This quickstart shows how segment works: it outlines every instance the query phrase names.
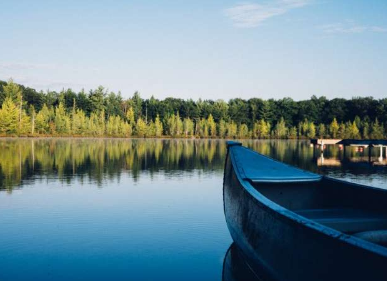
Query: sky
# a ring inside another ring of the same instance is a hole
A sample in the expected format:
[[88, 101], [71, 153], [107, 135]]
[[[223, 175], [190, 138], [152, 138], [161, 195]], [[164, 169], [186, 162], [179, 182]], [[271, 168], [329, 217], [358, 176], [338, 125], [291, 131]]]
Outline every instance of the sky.
[[168, 97], [194, 99], [269, 98], [291, 97], [296, 100], [308, 99], [313, 95], [320, 96], [349, 98], [357, 96], [387, 97], [387, 0], [298, 0], [242, 1], [218, 0], [172, 1], [164, 0], [150, 1], [54, 0], [40, 1], [0, 0], [0, 81], [13, 78], [15, 82], [40, 90], [58, 90], [70, 88], [76, 91], [94, 89], [100, 85], [114, 92], [120, 91], [123, 97], [128, 98], [137, 90], [143, 98], [155, 97], [161, 99]]

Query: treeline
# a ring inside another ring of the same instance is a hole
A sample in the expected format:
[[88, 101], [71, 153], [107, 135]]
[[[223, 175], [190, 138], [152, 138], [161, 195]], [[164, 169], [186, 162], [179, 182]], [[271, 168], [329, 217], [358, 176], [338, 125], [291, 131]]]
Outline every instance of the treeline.
[[129, 99], [123, 99], [120, 93], [116, 94], [100, 87], [87, 93], [83, 90], [77, 93], [69, 89], [60, 92], [50, 91], [43, 92], [19, 85], [10, 80], [8, 82], [0, 81], [0, 136], [81, 136], [100, 137], [104, 136], [117, 137], [163, 137], [238, 138], [333, 138], [380, 139], [386, 137], [387, 107], [387, 99], [376, 100], [371, 97], [347, 99], [328, 99], [324, 97], [318, 98], [314, 96], [309, 100], [295, 101], [289, 98], [264, 100], [257, 98], [246, 100], [237, 98], [226, 102], [222, 100], [186, 100], [174, 98], [159, 100], [153, 97], [143, 100], [137, 92]]

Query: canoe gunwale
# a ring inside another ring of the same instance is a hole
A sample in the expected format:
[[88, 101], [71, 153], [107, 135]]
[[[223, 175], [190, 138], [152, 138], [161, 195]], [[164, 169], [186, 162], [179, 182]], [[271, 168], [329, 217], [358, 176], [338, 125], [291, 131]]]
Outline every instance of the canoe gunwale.
[[[253, 185], [255, 183], [265, 183], [262, 181], [254, 181], [251, 179], [246, 178], [242, 168], [239, 164], [232, 146], [237, 146], [234, 144], [232, 145], [228, 145], [228, 149], [227, 153], [230, 157], [232, 167], [240, 184], [256, 203], [264, 207], [266, 212], [270, 213], [278, 219], [287, 224], [294, 223], [292, 224], [297, 224], [314, 232], [317, 234], [322, 234], [328, 238], [340, 240], [340, 241], [384, 257], [387, 257], [387, 250], [385, 247], [372, 243], [323, 225], [295, 213], [285, 208], [269, 199], [257, 190]], [[369, 189], [373, 189], [380, 190], [376, 188], [358, 184], [350, 183], [354, 188]], [[320, 180], [327, 180], [339, 183], [345, 183], [343, 181], [322, 175]], [[275, 182], [271, 181], [270, 183], [286, 183], [290, 182], [279, 181]], [[293, 183], [300, 182], [306, 182], [304, 181], [298, 181], [290, 181]], [[317, 182], [315, 180], [309, 182]], [[258, 153], [256, 152], [250, 151], [253, 153]]]

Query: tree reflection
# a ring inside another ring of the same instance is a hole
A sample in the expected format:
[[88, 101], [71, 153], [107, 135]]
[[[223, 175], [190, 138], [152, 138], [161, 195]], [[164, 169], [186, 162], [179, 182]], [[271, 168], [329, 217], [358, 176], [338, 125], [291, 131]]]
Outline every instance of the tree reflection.
[[111, 179], [119, 177], [123, 173], [130, 173], [134, 180], [138, 180], [142, 171], [147, 171], [152, 175], [161, 171], [167, 175], [171, 175], [176, 171], [182, 171], [191, 172], [195, 170], [210, 171], [222, 171], [226, 148], [224, 141], [210, 140], [190, 140], [135, 139], [1, 139], [0, 144], [0, 188], [10, 190], [15, 187], [23, 185], [23, 181], [44, 178], [56, 178], [69, 183], [73, 180], [87, 178], [102, 186], [104, 179]]
[[[51, 139], [0, 139], [0, 189], [12, 190], [12, 188], [24, 186], [25, 182], [44, 179], [58, 179], [65, 183], [70, 183], [75, 180], [83, 181], [88, 180], [95, 182], [101, 188], [106, 180], [118, 179], [125, 173], [130, 175], [136, 182], [142, 174], [145, 170], [152, 180], [157, 173], [161, 173], [167, 176], [172, 176], [183, 171], [189, 173], [197, 171], [204, 173], [223, 173], [223, 169], [226, 150], [226, 140], [214, 140], [206, 139], [202, 140], [186, 139], [105, 139], [101, 138], [91, 139], [72, 139], [55, 138]], [[284, 140], [243, 140], [244, 145], [261, 153], [290, 164], [316, 172], [324, 172], [323, 168], [317, 166], [319, 151], [313, 150], [308, 141]], [[337, 146], [329, 146], [324, 153], [327, 158], [339, 159], [340, 165], [344, 164], [343, 152]], [[360, 157], [359, 153], [349, 147], [345, 157]]]

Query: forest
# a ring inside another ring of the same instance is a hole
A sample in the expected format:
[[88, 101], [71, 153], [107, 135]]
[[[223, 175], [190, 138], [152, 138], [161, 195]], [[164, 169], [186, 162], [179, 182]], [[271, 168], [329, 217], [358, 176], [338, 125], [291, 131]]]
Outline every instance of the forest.
[[128, 99], [123, 98], [120, 92], [114, 93], [101, 86], [94, 90], [75, 92], [70, 89], [64, 89], [59, 92], [48, 90], [44, 92], [20, 85], [11, 80], [0, 82], [0, 136], [63, 136], [86, 137], [163, 137], [186, 138], [250, 138], [259, 139], [276, 138], [280, 139], [293, 138], [341, 138], [364, 139], [381, 139], [386, 137], [387, 113], [387, 98], [377, 99], [370, 97], [355, 97], [351, 99], [336, 98], [330, 100], [323, 96], [319, 97], [313, 96], [308, 100], [296, 101], [290, 98], [264, 100], [260, 98], [252, 98], [248, 100], [237, 98], [228, 101], [220, 100], [199, 100], [172, 98], [161, 100], [155, 98], [143, 99], [137, 91]]

